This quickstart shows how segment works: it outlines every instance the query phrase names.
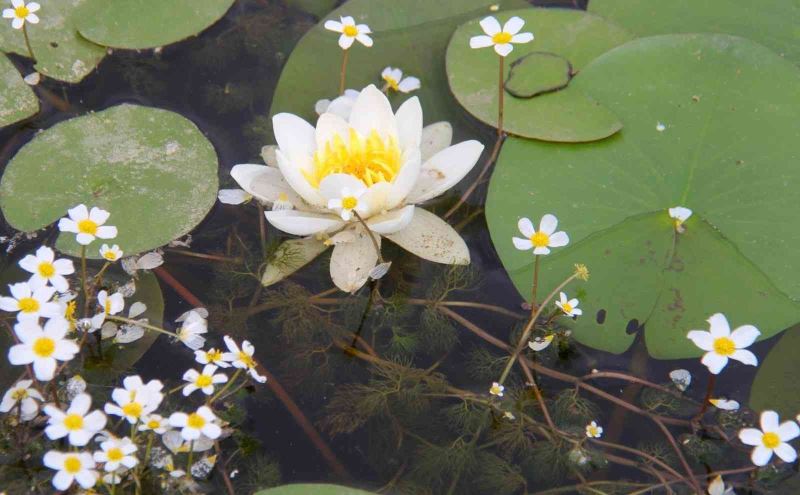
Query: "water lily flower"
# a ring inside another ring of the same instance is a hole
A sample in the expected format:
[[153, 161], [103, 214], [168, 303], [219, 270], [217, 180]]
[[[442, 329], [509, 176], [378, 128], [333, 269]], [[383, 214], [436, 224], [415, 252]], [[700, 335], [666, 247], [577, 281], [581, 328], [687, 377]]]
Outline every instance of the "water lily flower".
[[596, 421], [592, 421], [591, 423], [586, 426], [585, 431], [587, 437], [592, 438], [600, 438], [603, 433], [603, 428], [596, 423]]
[[722, 398], [716, 399], [709, 399], [709, 402], [717, 408], [723, 410], [732, 411], [739, 410], [740, 406], [739, 402], [734, 400], [730, 400]]
[[52, 450], [46, 453], [43, 458], [43, 464], [47, 467], [57, 471], [52, 480], [52, 483], [56, 490], [65, 491], [76, 481], [83, 488], [88, 490], [96, 484], [99, 475], [94, 469], [95, 463], [91, 454], [86, 452], [63, 452]]
[[342, 16], [339, 21], [329, 20], [324, 23], [324, 28], [341, 34], [338, 41], [340, 47], [344, 50], [349, 49], [356, 39], [365, 47], [370, 47], [374, 44], [372, 38], [367, 35], [371, 33], [370, 27], [365, 24], [356, 24], [354, 18], [350, 16]]
[[194, 369], [190, 369], [185, 372], [183, 376], [183, 380], [189, 383], [183, 387], [183, 395], [186, 396], [199, 389], [206, 395], [210, 395], [214, 393], [214, 385], [222, 383], [226, 383], [228, 379], [227, 375], [220, 373], [215, 374], [218, 367], [212, 364], [206, 364], [201, 373]]
[[135, 424], [156, 410], [163, 399], [163, 383], [158, 380], [152, 380], [145, 384], [137, 374], [123, 379], [123, 388], [115, 388], [112, 392], [112, 399], [114, 403], [106, 403], [104, 409], [107, 414], [123, 417], [131, 424]]
[[739, 433], [739, 438], [745, 445], [756, 446], [751, 455], [752, 462], [757, 466], [763, 466], [767, 464], [774, 453], [785, 462], [790, 463], [794, 462], [797, 457], [796, 451], [788, 442], [800, 436], [800, 427], [792, 420], [779, 423], [779, 415], [774, 411], [767, 410], [761, 413], [760, 422], [761, 429], [753, 428], [742, 429]]
[[707, 491], [708, 495], [736, 495], [732, 486], [726, 486], [721, 475], [717, 475], [709, 484]]
[[573, 317], [582, 315], [582, 310], [577, 307], [579, 303], [578, 299], [568, 299], [566, 294], [564, 292], [560, 292], [559, 296], [560, 300], [555, 302], [555, 305], [561, 309], [566, 316]]
[[528, 346], [534, 351], [538, 352], [543, 350], [548, 347], [554, 339], [554, 334], [550, 334], [542, 337], [540, 336], [535, 337], [532, 341], [529, 341]]
[[249, 202], [253, 197], [252, 195], [241, 189], [220, 189], [218, 193], [218, 200], [224, 204], [237, 205]]
[[32, 287], [37, 287], [49, 284], [59, 292], [66, 292], [69, 288], [69, 284], [65, 276], [74, 273], [74, 267], [72, 261], [67, 259], [55, 259], [55, 254], [53, 250], [45, 246], [40, 246], [34, 255], [27, 255], [19, 262], [19, 266], [24, 270], [32, 274], [29, 283]]
[[108, 244], [102, 244], [99, 250], [99, 255], [109, 262], [115, 262], [122, 258], [124, 252], [120, 249], [119, 245], [115, 244], [109, 248]]
[[177, 428], [181, 428], [181, 436], [188, 441], [193, 441], [198, 439], [202, 435], [213, 440], [217, 438], [221, 435], [221, 429], [217, 422], [217, 418], [208, 406], [201, 406], [197, 411], [189, 414], [178, 412], [172, 414], [169, 419], [170, 425]]
[[265, 376], [258, 374], [256, 361], [252, 357], [254, 353], [254, 347], [248, 340], [243, 340], [241, 349], [232, 338], [226, 335], [224, 340], [229, 352], [223, 354], [223, 359], [231, 363], [234, 367], [247, 370], [251, 377], [259, 383], [263, 383], [267, 380]]
[[70, 327], [66, 320], [59, 318], [52, 318], [45, 323], [44, 328], [35, 321], [23, 321], [15, 325], [14, 330], [20, 342], [9, 349], [8, 358], [12, 365], [23, 365], [32, 364], [36, 379], [42, 381], [48, 381], [53, 378], [58, 361], [68, 361], [74, 358], [79, 351], [79, 347], [74, 340], [64, 339]]
[[518, 229], [525, 238], [513, 237], [512, 241], [517, 249], [522, 250], [528, 250], [532, 248], [535, 255], [546, 255], [550, 253], [550, 248], [566, 246], [569, 242], [569, 236], [563, 231], [556, 232], [558, 221], [554, 215], [550, 214], [546, 214], [541, 219], [538, 233], [534, 228], [530, 219], [522, 217], [518, 222]]
[[207, 323], [206, 319], [202, 316], [198, 310], [191, 310], [182, 315], [183, 321], [180, 317], [177, 321], [183, 323], [177, 332], [177, 338], [192, 350], [199, 350], [205, 343], [205, 338], [201, 336], [208, 331]]
[[673, 220], [675, 230], [679, 233], [684, 233], [685, 229], [683, 225], [692, 215], [692, 210], [681, 206], [675, 206], [677, 207], [669, 208], [668, 211], [669, 215]]
[[20, 380], [5, 392], [0, 403], [0, 412], [7, 413], [18, 408], [21, 421], [28, 421], [36, 417], [38, 413], [38, 404], [36, 401], [43, 401], [44, 399], [40, 392], [36, 389], [32, 387], [32, 380]]
[[40, 5], [35, 2], [25, 3], [24, 0], [11, 0], [12, 6], [13, 8], [4, 9], [2, 13], [3, 18], [12, 19], [12, 29], [22, 29], [26, 21], [32, 24], [39, 24], [39, 17], [34, 13], [40, 10]]
[[505, 387], [497, 382], [493, 382], [493, 383], [489, 390], [490, 394], [499, 397], [503, 397], [504, 393]]
[[19, 282], [21, 283], [10, 284], [9, 289], [11, 293], [11, 297], [0, 297], [0, 310], [11, 312], [18, 312], [17, 317], [18, 321], [38, 321], [39, 317], [52, 318], [57, 318], [62, 316], [61, 306], [57, 303], [51, 300], [57, 289], [47, 286], [33, 286], [27, 282]]
[[332, 100], [326, 99], [318, 100], [315, 105], [315, 111], [318, 115], [322, 115], [324, 113], [332, 113], [346, 120], [349, 119], [353, 107], [358, 98], [360, 91], [351, 89], [346, 89], [343, 94]]
[[100, 444], [101, 450], [94, 452], [93, 459], [99, 463], [104, 463], [104, 470], [108, 472], [113, 472], [117, 470], [121, 467], [132, 468], [138, 464], [138, 460], [134, 454], [137, 450], [136, 444], [128, 437], [122, 438], [110, 438]]
[[486, 35], [473, 36], [470, 40], [470, 47], [474, 49], [483, 48], [493, 46], [496, 53], [502, 57], [507, 56], [513, 49], [513, 44], [522, 44], [530, 42], [534, 39], [534, 35], [529, 32], [519, 33], [524, 25], [524, 21], [520, 18], [516, 16], [509, 19], [501, 28], [500, 24], [494, 16], [489, 16], [480, 21], [480, 26]]
[[107, 291], [101, 290], [96, 297], [99, 305], [103, 310], [92, 318], [92, 324], [93, 328], [99, 328], [102, 326], [106, 316], [118, 314], [120, 312], [124, 309], [124, 298], [121, 293], [116, 292], [110, 296]]
[[138, 426], [138, 431], [152, 431], [157, 434], [161, 435], [170, 429], [170, 426], [168, 420], [157, 414], [150, 414], [141, 418], [141, 422]]
[[91, 438], [105, 427], [107, 420], [106, 416], [99, 410], [90, 411], [92, 400], [88, 394], [82, 393], [74, 398], [66, 412], [61, 410], [53, 405], [49, 404], [44, 407], [44, 412], [49, 416], [48, 425], [45, 429], [45, 434], [52, 440], [67, 437], [71, 446], [86, 446]]
[[720, 313], [716, 313], [707, 320], [710, 325], [710, 331], [692, 330], [686, 336], [701, 349], [708, 352], [702, 357], [702, 362], [712, 374], [719, 374], [726, 365], [729, 359], [734, 359], [748, 365], [757, 366], [758, 360], [753, 353], [745, 349], [751, 345], [760, 334], [759, 330], [751, 325], [743, 325], [731, 332], [729, 324], [725, 316]]
[[421, 87], [421, 83], [418, 78], [409, 76], [403, 78], [403, 74], [402, 70], [398, 68], [386, 67], [381, 74], [382, 78], [385, 82], [386, 87], [395, 91], [406, 93], [419, 89]]

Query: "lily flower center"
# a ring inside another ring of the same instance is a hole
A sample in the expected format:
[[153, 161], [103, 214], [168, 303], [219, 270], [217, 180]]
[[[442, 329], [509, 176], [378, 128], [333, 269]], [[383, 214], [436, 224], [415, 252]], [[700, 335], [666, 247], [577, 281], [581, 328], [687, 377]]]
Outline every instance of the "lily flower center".
[[768, 432], [763, 434], [762, 438], [762, 442], [764, 446], [770, 449], [774, 449], [778, 447], [781, 442], [780, 437], [776, 433], [772, 432]]
[[212, 385], [213, 381], [212, 377], [208, 375], [203, 374], [198, 376], [196, 380], [196, 385], [201, 388], [203, 388]]
[[77, 456], [68, 456], [64, 461], [64, 469], [68, 474], [74, 475], [80, 472], [82, 467], [82, 464], [80, 460]]
[[194, 429], [201, 429], [206, 424], [206, 420], [202, 416], [197, 413], [191, 413], [187, 419], [187, 426]]
[[126, 404], [122, 407], [123, 413], [127, 416], [138, 418], [142, 414], [143, 408], [141, 404], [137, 402], [130, 402]]
[[713, 343], [713, 348], [716, 353], [722, 356], [729, 356], [733, 354], [736, 349], [735, 344], [730, 338], [724, 337], [720, 337], [715, 339]]
[[41, 358], [45, 358], [50, 357], [54, 353], [55, 349], [55, 344], [54, 340], [48, 337], [40, 337], [33, 343], [32, 349], [35, 355]]
[[492, 41], [496, 44], [505, 44], [510, 42], [512, 38], [512, 35], [506, 32], [499, 32], [492, 37]]
[[14, 11], [17, 18], [21, 18], [22, 19], [26, 18], [30, 13], [30, 11], [28, 7], [24, 5], [21, 6], [17, 7], [16, 7]]
[[38, 301], [34, 298], [30, 297], [21, 298], [18, 302], [18, 305], [21, 312], [28, 313], [32, 313], [37, 311], [40, 309], [40, 305]]
[[109, 461], [115, 462], [119, 462], [124, 458], [124, 454], [120, 448], [115, 447], [107, 450], [107, 457]]
[[545, 233], [540, 231], [535, 233], [529, 238], [534, 247], [547, 247], [549, 244], [549, 235]]
[[302, 171], [304, 176], [313, 187], [318, 188], [322, 179], [331, 174], [348, 174], [360, 180], [369, 187], [376, 183], [383, 182], [393, 182], [402, 165], [401, 152], [396, 139], [383, 140], [374, 129], [366, 138], [350, 128], [349, 141], [345, 142], [343, 138], [337, 134], [315, 153], [313, 159], [313, 167], [310, 172]]
[[39, 274], [44, 278], [48, 278], [52, 277], [55, 273], [55, 268], [53, 264], [49, 262], [43, 262], [39, 264], [38, 269]]
[[345, 25], [343, 29], [343, 34], [350, 37], [354, 37], [358, 35], [358, 29], [353, 25]]
[[83, 219], [85, 220], [80, 220], [77, 224], [78, 229], [79, 233], [83, 233], [91, 235], [96, 235], [98, 227], [98, 224], [90, 219]]
[[80, 430], [84, 425], [84, 420], [82, 416], [78, 414], [73, 413], [66, 415], [63, 421], [63, 424], [66, 429], [70, 431]]
[[358, 199], [352, 196], [347, 196], [342, 199], [342, 208], [347, 210], [351, 210], [357, 207], [358, 203]]

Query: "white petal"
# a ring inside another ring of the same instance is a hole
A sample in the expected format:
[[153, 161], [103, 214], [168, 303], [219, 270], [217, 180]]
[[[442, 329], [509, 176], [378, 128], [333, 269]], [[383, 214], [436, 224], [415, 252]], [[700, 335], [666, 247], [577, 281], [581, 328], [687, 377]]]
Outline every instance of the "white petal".
[[417, 204], [434, 198], [446, 191], [463, 179], [472, 169], [482, 153], [484, 146], [477, 141], [469, 140], [446, 148], [438, 152], [423, 164], [418, 178], [407, 198], [407, 202]]
[[398, 140], [398, 134], [395, 117], [390, 104], [386, 96], [373, 85], [369, 85], [361, 91], [353, 107], [350, 117], [349, 122], [351, 126], [364, 136], [368, 136], [374, 130], [384, 139], [392, 138]]
[[530, 219], [525, 217], [523, 217], [518, 220], [517, 226], [521, 234], [527, 238], [531, 237], [535, 234], [535, 230], [532, 223]]
[[[312, 187], [301, 172], [301, 167], [292, 163], [282, 150], [277, 150], [276, 155], [278, 162], [280, 171], [284, 179], [294, 191], [302, 197], [307, 203], [320, 207], [324, 206], [324, 201], [318, 190]], [[312, 158], [308, 158], [309, 162]]]
[[408, 151], [405, 161], [391, 185], [386, 201], [385, 209], [393, 209], [399, 205], [407, 198], [414, 187], [420, 175], [421, 165], [421, 161], [419, 148]]
[[762, 412], [760, 416], [760, 425], [763, 432], [776, 432], [780, 426], [779, 421], [779, 416], [777, 412], [769, 410]]
[[701, 361], [704, 365], [708, 367], [710, 373], [715, 374], [719, 374], [726, 365], [728, 361], [728, 358], [720, 355], [713, 352], [708, 352], [702, 357]]
[[539, 231], [551, 236], [555, 231], [557, 227], [558, 223], [557, 219], [554, 215], [550, 214], [545, 214], [542, 218], [539, 225]]
[[320, 183], [319, 191], [322, 196], [327, 202], [332, 199], [342, 199], [344, 189], [349, 190], [349, 194], [351, 194], [357, 198], [361, 197], [367, 189], [363, 182], [350, 174], [337, 173], [326, 176]]
[[499, 55], [503, 57], [507, 56], [513, 50], [513, 46], [509, 43], [504, 43], [506, 44], [496, 44], [494, 47], [495, 52]]
[[424, 259], [438, 263], [453, 264], [468, 264], [470, 260], [470, 254], [465, 242], [455, 230], [443, 220], [432, 213], [420, 208], [416, 208], [413, 218], [407, 227], [395, 233], [385, 236], [390, 240], [410, 252]]
[[280, 230], [293, 235], [305, 236], [333, 230], [340, 227], [345, 223], [337, 216], [290, 210], [282, 210], [265, 212], [265, 216], [269, 223]]
[[346, 144], [349, 141], [350, 127], [346, 120], [340, 116], [333, 113], [323, 113], [319, 118], [316, 125], [315, 138], [317, 149], [323, 150], [326, 144], [334, 139], [335, 136], [339, 136]]
[[534, 39], [534, 35], [529, 32], [525, 32], [527, 33], [522, 33], [514, 35], [511, 40], [511, 43], [520, 44], [528, 43]]
[[[357, 234], [353, 242], [339, 244], [334, 247], [330, 263], [330, 274], [335, 285], [340, 289], [346, 292], [354, 292], [363, 286], [368, 279], [370, 270], [376, 265], [378, 258], [373, 242], [369, 235], [362, 231]], [[375, 239], [380, 246], [380, 237], [376, 235]]]
[[774, 449], [774, 453], [785, 462], [789, 463], [793, 463], [797, 458], [797, 452], [790, 444], [786, 443], [781, 443]]
[[524, 25], [524, 20], [517, 16], [513, 16], [505, 23], [502, 30], [507, 33], [513, 35], [517, 34], [521, 30]]
[[760, 430], [753, 428], [747, 428], [740, 430], [738, 435], [741, 442], [747, 445], [755, 446], [762, 444], [762, 440], [763, 434]]
[[38, 24], [40, 20], [38, 16], [35, 14], [31, 13], [24, 19], [28, 22], [32, 24]]
[[89, 219], [95, 222], [96, 224], [101, 225], [105, 223], [110, 216], [110, 212], [104, 210], [97, 207], [93, 207], [89, 213]]
[[112, 239], [118, 236], [118, 229], [114, 226], [101, 226], [97, 228], [96, 237], [103, 239]]
[[[279, 199], [281, 194], [285, 194], [288, 200], [296, 207], [302, 203], [301, 199], [288, 184], [279, 169], [275, 167], [269, 166], [250, 164], [240, 164], [234, 166], [231, 170], [231, 175], [244, 191], [261, 201], [267, 203], [273, 203]], [[277, 158], [273, 149], [272, 155], [275, 159], [277, 164]]]
[[485, 34], [489, 36], [493, 36], [501, 32], [501, 27], [498, 21], [495, 17], [491, 16], [487, 16], [480, 21], [480, 25]]
[[729, 337], [731, 332], [729, 324], [725, 316], [721, 313], [716, 313], [709, 317], [708, 320], [710, 326], [710, 330], [711, 335], [715, 338], [722, 337]]
[[2, 17], [7, 19], [11, 19], [15, 17], [15, 13], [14, 9], [7, 8], [2, 11]]
[[569, 237], [565, 232], [561, 231], [557, 232], [550, 236], [549, 241], [549, 247], [561, 247], [566, 246], [569, 242]]
[[342, 34], [339, 38], [338, 43], [340, 47], [341, 48], [345, 50], [349, 49], [351, 47], [355, 40], [355, 38]]
[[388, 199], [392, 188], [392, 184], [385, 182], [379, 182], [370, 187], [359, 199], [359, 204], [365, 204], [367, 209], [363, 212], [362, 216], [367, 217], [380, 212], [387, 210]]
[[687, 336], [696, 346], [705, 351], [711, 351], [713, 348], [714, 338], [709, 332], [701, 330], [693, 330], [688, 332]]
[[360, 32], [355, 38], [357, 40], [363, 45], [367, 47], [369, 47], [373, 46], [373, 41], [371, 37], [366, 34]]
[[760, 331], [755, 327], [751, 325], [745, 325], [737, 328], [731, 333], [730, 337], [735, 344], [737, 349], [741, 349], [749, 347], [757, 338], [760, 334]]
[[280, 150], [290, 161], [293, 167], [300, 167], [310, 163], [310, 159], [316, 149], [315, 130], [313, 126], [301, 118], [295, 115], [287, 113], [278, 113], [272, 119], [275, 138]]
[[342, 23], [339, 22], [334, 20], [327, 20], [324, 24], [324, 28], [332, 31], [341, 33], [343, 31], [343, 27]]
[[411, 221], [413, 217], [415, 209], [414, 205], [409, 205], [397, 210], [393, 210], [384, 214], [373, 216], [366, 222], [370, 229], [377, 234], [389, 234], [397, 232], [407, 226]]
[[56, 360], [51, 358], [39, 358], [33, 361], [33, 365], [34, 373], [37, 379], [41, 381], [48, 381], [53, 378], [56, 367]]
[[512, 241], [516, 249], [525, 251], [530, 250], [533, 246], [532, 242], [528, 239], [519, 238], [513, 236]]
[[60, 491], [66, 491], [72, 483], [75, 477], [62, 470], [60, 470], [53, 476], [52, 483], [55, 488]]
[[398, 88], [400, 92], [407, 93], [421, 88], [421, 82], [418, 78], [409, 76], [400, 81]]
[[763, 466], [768, 463], [772, 456], [772, 450], [762, 445], [760, 445], [755, 447], [755, 448], [751, 454], [751, 459], [753, 463], [757, 466]]
[[448, 122], [437, 122], [422, 128], [420, 151], [421, 151], [421, 159], [424, 165], [434, 155], [440, 151], [450, 146], [452, 139], [452, 125]]
[[747, 365], [757, 366], [758, 362], [757, 357], [750, 351], [741, 349], [734, 352], [730, 357], [730, 358], [741, 362]]
[[37, 12], [41, 8], [40, 4], [39, 4], [35, 2], [31, 2], [26, 5], [26, 6], [30, 12]]
[[483, 48], [492, 46], [494, 43], [492, 37], [483, 35], [477, 35], [479, 36], [474, 36], [470, 38], [470, 48], [475, 49]]
[[395, 115], [397, 126], [399, 143], [401, 150], [405, 153], [419, 148], [422, 139], [423, 119], [423, 114], [419, 99], [415, 96], [407, 100], [400, 106]]
[[222, 204], [238, 205], [244, 203], [250, 199], [253, 196], [242, 189], [220, 189], [218, 192], [218, 199]]
[[800, 436], [800, 427], [793, 421], [787, 421], [782, 423], [777, 430], [779, 437], [783, 442], [787, 442], [799, 436]]

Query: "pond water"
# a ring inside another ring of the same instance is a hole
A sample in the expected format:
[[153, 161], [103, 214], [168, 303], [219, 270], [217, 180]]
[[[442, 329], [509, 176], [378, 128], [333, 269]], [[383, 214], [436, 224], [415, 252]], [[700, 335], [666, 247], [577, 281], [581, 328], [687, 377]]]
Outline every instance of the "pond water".
[[[688, 466], [696, 475], [696, 487], [706, 487], [705, 473], [723, 472], [739, 493], [797, 493], [794, 469], [783, 465], [760, 474], [766, 481], [755, 484], [747, 447], [726, 445], [719, 435], [735, 438], [736, 427], [753, 421], [758, 412], [718, 413], [704, 427], [690, 423], [705, 395], [708, 372], [698, 359], [660, 360], [648, 357], [643, 326], [632, 320], [626, 332], [636, 336], [630, 349], [620, 355], [599, 351], [567, 338], [545, 352], [528, 354], [548, 415], [543, 414], [536, 393], [520, 369], [513, 369], [502, 405], [487, 410], [488, 391], [508, 360], [508, 350], [497, 346], [515, 346], [530, 310], [509, 278], [492, 243], [483, 210], [488, 181], [483, 181], [450, 221], [468, 243], [472, 265], [456, 268], [426, 262], [387, 243], [383, 255], [394, 263], [387, 277], [350, 295], [331, 289], [327, 254], [278, 284], [263, 289], [255, 272], [286, 235], [268, 225], [262, 240], [258, 208], [218, 204], [191, 234], [191, 247], [167, 247], [158, 275], [165, 298], [164, 327], [175, 331], [175, 318], [200, 303], [209, 309], [210, 339], [219, 347], [223, 333], [254, 343], [258, 362], [272, 375], [267, 385], [247, 385], [225, 405], [240, 433], [222, 443], [225, 474], [238, 494], [298, 481], [334, 483], [386, 494], [657, 493], [694, 493], [689, 483], [672, 480], [673, 471], [684, 477]], [[319, 21], [314, 15], [273, 0], [238, 0], [224, 18], [197, 37], [157, 51], [116, 51], [79, 84], [67, 85], [47, 78], [37, 87], [44, 100], [42, 113], [30, 120], [0, 129], [0, 167], [41, 130], [74, 116], [128, 102], [171, 110], [193, 121], [214, 146], [219, 158], [220, 188], [238, 187], [228, 172], [237, 163], [261, 163], [261, 146], [274, 143], [269, 113], [280, 73], [296, 42]], [[196, 363], [188, 349], [161, 336], [130, 371], [148, 379], [177, 378]], [[730, 365], [714, 384], [714, 395], [746, 403], [757, 367]], [[496, 131], [459, 109], [454, 125], [454, 142], [475, 138], [491, 148]], [[547, 437], [548, 416], [573, 436], [593, 420], [603, 426], [606, 446]], [[2, 263], [8, 268], [55, 233], [50, 230], [31, 240], [15, 236], [16, 231], [3, 221], [0, 235], [15, 240]], [[444, 214], [477, 178], [482, 162], [460, 183], [428, 209]], [[682, 399], [668, 376], [675, 369], [687, 369], [694, 379]], [[227, 488], [220, 469], [198, 485], [205, 493], [224, 493]], [[750, 346], [761, 362], [780, 337], [773, 337]], [[585, 8], [570, 1], [546, 1], [537, 5]], [[89, 389], [109, 391], [111, 382], [101, 380]], [[532, 416], [535, 427], [521, 426], [521, 414]], [[28, 70], [30, 62], [15, 56], [14, 63]], [[583, 314], [602, 324], [604, 314]]]

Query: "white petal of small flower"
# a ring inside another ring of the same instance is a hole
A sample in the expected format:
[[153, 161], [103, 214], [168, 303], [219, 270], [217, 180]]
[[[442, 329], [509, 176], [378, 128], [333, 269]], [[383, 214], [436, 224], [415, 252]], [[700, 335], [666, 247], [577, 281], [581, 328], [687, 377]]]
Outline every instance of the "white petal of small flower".
[[81, 204], [68, 210], [68, 216], [59, 220], [58, 227], [61, 232], [69, 232], [77, 234], [76, 241], [82, 245], [87, 245], [92, 243], [96, 238], [109, 239], [116, 237], [117, 233], [116, 227], [103, 225], [110, 216], [110, 213], [94, 206], [90, 212], [85, 205]]
[[86, 446], [93, 436], [105, 427], [107, 420], [105, 415], [97, 410], [89, 412], [91, 405], [91, 398], [88, 394], [82, 393], [75, 397], [66, 411], [62, 411], [54, 406], [49, 404], [44, 407], [44, 412], [49, 416], [48, 425], [45, 429], [45, 434], [52, 440], [68, 437], [69, 445], [78, 446]]
[[102, 244], [99, 250], [99, 255], [108, 261], [113, 262], [118, 260], [122, 258], [123, 252], [118, 245], [115, 244], [109, 248], [108, 244]]
[[550, 345], [554, 339], [554, 335], [552, 334], [542, 337], [536, 337], [531, 341], [529, 341], [528, 346], [534, 351], [542, 351]]
[[585, 429], [586, 431], [586, 436], [592, 438], [600, 438], [603, 433], [603, 428], [596, 423], [596, 421], [592, 421], [589, 425], [587, 425]]
[[723, 410], [734, 411], [740, 409], [740, 404], [734, 400], [730, 400], [722, 398], [716, 399], [709, 399], [709, 402], [717, 408]]
[[46, 453], [43, 457], [43, 464], [47, 467], [57, 471], [52, 480], [53, 486], [60, 491], [66, 491], [76, 481], [82, 488], [87, 490], [95, 485], [99, 476], [94, 469], [95, 463], [91, 454], [87, 452], [63, 452], [52, 450]]

